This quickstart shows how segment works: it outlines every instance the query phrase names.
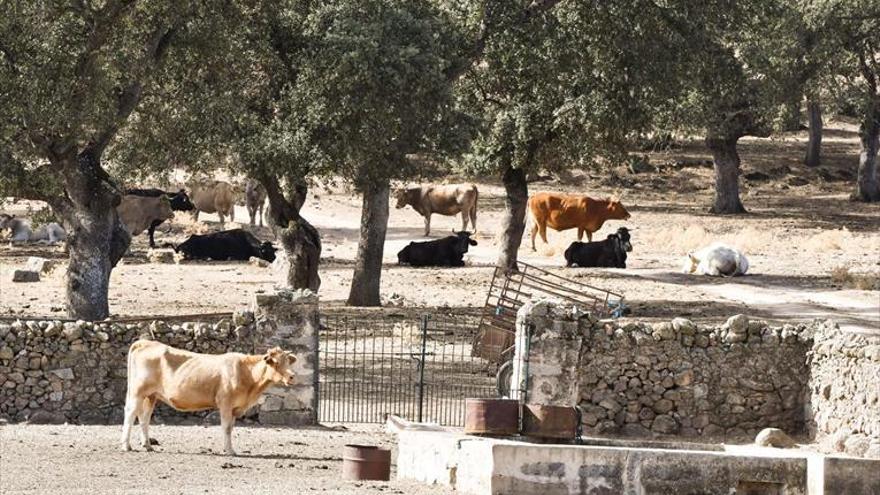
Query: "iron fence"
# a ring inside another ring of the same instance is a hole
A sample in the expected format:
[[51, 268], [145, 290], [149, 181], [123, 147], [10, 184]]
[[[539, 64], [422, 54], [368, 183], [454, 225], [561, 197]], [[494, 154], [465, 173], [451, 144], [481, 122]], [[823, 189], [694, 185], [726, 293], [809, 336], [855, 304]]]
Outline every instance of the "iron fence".
[[352, 422], [381, 423], [391, 414], [417, 421], [434, 422], [444, 425], [462, 425], [464, 421], [464, 398], [469, 397], [496, 397], [495, 380], [496, 366], [483, 359], [472, 355], [472, 347], [478, 322], [476, 317], [445, 314], [402, 315], [384, 314], [360, 315], [323, 315], [320, 332], [319, 381], [319, 420], [323, 422]]

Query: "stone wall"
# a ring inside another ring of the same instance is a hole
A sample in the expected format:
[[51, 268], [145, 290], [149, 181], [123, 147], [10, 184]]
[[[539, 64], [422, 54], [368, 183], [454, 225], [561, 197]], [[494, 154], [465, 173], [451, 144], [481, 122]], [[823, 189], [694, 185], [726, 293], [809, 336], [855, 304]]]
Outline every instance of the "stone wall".
[[[660, 434], [752, 439], [764, 427], [777, 427], [795, 435], [805, 431], [808, 377], [807, 357], [816, 323], [775, 327], [738, 315], [718, 326], [699, 326], [685, 319], [652, 324], [638, 322], [600, 321], [564, 303], [537, 303], [521, 309], [520, 328], [528, 324], [531, 329], [527, 402], [561, 405], [577, 390], [585, 434], [619, 434], [644, 437]], [[567, 357], [573, 345], [578, 349], [578, 360], [572, 360]], [[572, 366], [576, 366], [576, 379], [571, 379]], [[567, 378], [553, 379], [554, 373]]]
[[880, 335], [841, 334], [837, 327], [829, 324], [817, 329], [811, 360], [810, 399], [811, 418], [808, 428], [824, 450], [832, 452], [845, 452], [850, 455], [880, 459]]
[[[297, 354], [297, 385], [288, 389], [271, 389], [265, 396], [265, 401], [251, 412], [251, 418], [270, 424], [309, 424], [317, 421], [314, 387], [316, 383], [315, 363], [317, 316], [317, 299], [311, 295], [283, 293], [257, 299], [253, 310], [237, 311], [232, 318], [213, 323], [192, 323], [170, 324], [158, 321], [136, 323], [35, 321], [16, 321], [10, 324], [0, 322], [0, 418], [11, 421], [93, 423], [121, 423], [126, 390], [127, 352], [129, 345], [139, 338], [156, 340], [181, 349], [212, 354], [227, 352], [260, 353], [277, 344]], [[156, 421], [173, 423], [216, 420], [216, 413], [180, 413], [160, 404], [154, 414]]]

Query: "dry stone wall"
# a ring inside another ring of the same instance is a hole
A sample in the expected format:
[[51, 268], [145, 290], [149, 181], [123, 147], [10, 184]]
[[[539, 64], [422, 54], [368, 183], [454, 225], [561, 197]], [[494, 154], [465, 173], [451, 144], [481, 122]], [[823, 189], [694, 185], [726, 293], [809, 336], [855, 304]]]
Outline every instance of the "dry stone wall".
[[811, 360], [810, 399], [811, 418], [808, 428], [824, 450], [831, 452], [844, 452], [850, 455], [880, 459], [880, 335], [841, 334], [835, 325], [828, 324], [817, 329]]
[[[0, 420], [50, 423], [117, 423], [122, 421], [126, 389], [128, 346], [139, 338], [151, 339], [194, 352], [213, 354], [227, 352], [260, 353], [277, 344], [297, 354], [296, 372], [298, 385], [289, 389], [270, 389], [263, 403], [250, 412], [251, 419], [270, 424], [311, 424], [317, 421], [314, 387], [316, 381], [315, 354], [317, 347], [317, 300], [314, 295], [288, 292], [261, 297], [252, 310], [236, 311], [232, 318], [213, 323], [192, 323], [170, 324], [160, 321], [124, 324], [105, 322], [18, 321], [0, 324]], [[156, 420], [171, 423], [211, 421], [216, 420], [216, 413], [181, 413], [161, 404], [154, 413]]]

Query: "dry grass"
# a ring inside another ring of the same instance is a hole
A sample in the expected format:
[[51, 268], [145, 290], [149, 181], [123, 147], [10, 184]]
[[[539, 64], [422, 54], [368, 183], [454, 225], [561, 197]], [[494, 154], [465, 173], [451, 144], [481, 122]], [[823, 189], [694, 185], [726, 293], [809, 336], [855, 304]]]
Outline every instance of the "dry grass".
[[851, 232], [845, 228], [837, 230], [821, 230], [815, 235], [805, 239], [802, 245], [805, 250], [817, 253], [823, 253], [845, 249], [847, 245], [851, 245], [855, 240]]
[[833, 284], [846, 289], [869, 290], [880, 291], [880, 273], [858, 273], [851, 271], [848, 267], [842, 266], [837, 266], [831, 270], [831, 279]]

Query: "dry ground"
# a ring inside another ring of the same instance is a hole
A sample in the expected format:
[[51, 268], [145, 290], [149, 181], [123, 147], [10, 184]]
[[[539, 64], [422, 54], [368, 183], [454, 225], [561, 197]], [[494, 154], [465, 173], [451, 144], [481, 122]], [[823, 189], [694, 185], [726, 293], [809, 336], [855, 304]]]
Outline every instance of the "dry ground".
[[[665, 318], [683, 314], [699, 320], [717, 320], [742, 312], [778, 321], [830, 315], [853, 330], [880, 330], [880, 290], [860, 290], [839, 276], [844, 268], [870, 282], [880, 276], [880, 206], [851, 202], [858, 148], [853, 125], [835, 124], [825, 133], [825, 162], [819, 170], [807, 170], [800, 165], [806, 133], [789, 134], [772, 139], [748, 139], [741, 142], [744, 175], [760, 171], [768, 176], [742, 180], [742, 198], [750, 214], [721, 217], [705, 214], [712, 195], [712, 167], [698, 166], [673, 167], [668, 165], [685, 160], [696, 162], [709, 158], [699, 140], [663, 153], [650, 153], [651, 164], [660, 167], [655, 171], [634, 174], [623, 166], [602, 171], [577, 172], [564, 178], [529, 184], [531, 192], [546, 190], [586, 193], [597, 197], [619, 192], [633, 217], [624, 224], [632, 229], [634, 246], [626, 269], [563, 269], [562, 253], [576, 233], [549, 231], [550, 245], [538, 242], [538, 252], [531, 252], [527, 231], [520, 254], [522, 261], [551, 268], [558, 273], [625, 294], [636, 318]], [[110, 296], [112, 312], [119, 315], [162, 315], [228, 311], [247, 304], [255, 291], [270, 290], [275, 284], [269, 271], [243, 263], [221, 262], [166, 265], [146, 263], [146, 236], [136, 238], [132, 255], [113, 271]], [[503, 207], [503, 190], [497, 182], [480, 181], [477, 245], [467, 256], [468, 267], [457, 269], [415, 269], [396, 265], [396, 252], [412, 240], [422, 240], [423, 219], [409, 208], [391, 211], [382, 279], [382, 294], [415, 306], [480, 306], [484, 302], [498, 248], [497, 239]], [[323, 247], [321, 299], [331, 304], [344, 301], [349, 287], [358, 238], [360, 203], [358, 196], [342, 189], [313, 188], [303, 214], [321, 230]], [[63, 268], [36, 284], [10, 284], [10, 272], [32, 253], [64, 259], [64, 254], [53, 248], [0, 246], [0, 314], [63, 315]], [[723, 280], [680, 275], [679, 268], [685, 252], [721, 239], [745, 250], [751, 262], [750, 276]], [[219, 229], [215, 215], [205, 215], [206, 222], [195, 224], [185, 215], [178, 215], [168, 233], [160, 226], [156, 242], [182, 241], [188, 233]], [[434, 216], [432, 236], [441, 236], [460, 226], [460, 218]], [[600, 239], [625, 223], [611, 220], [596, 236]], [[247, 219], [245, 207], [238, 207], [236, 219]], [[255, 229], [259, 236], [272, 238], [268, 229]]]
[[5, 494], [231, 494], [304, 494], [313, 493], [340, 494], [438, 494], [453, 493], [448, 489], [395, 480], [396, 451], [392, 452], [392, 482], [348, 481], [341, 479], [342, 451], [345, 444], [369, 444], [395, 448], [393, 438], [377, 426], [360, 426], [347, 430], [325, 429], [284, 429], [260, 427], [241, 427], [234, 430], [234, 444], [241, 455], [236, 457], [223, 456], [219, 426], [153, 426], [150, 434], [161, 443], [152, 454], [136, 447], [134, 452], [121, 452], [118, 447], [121, 426], [22, 425], [0, 425], [0, 493]]

